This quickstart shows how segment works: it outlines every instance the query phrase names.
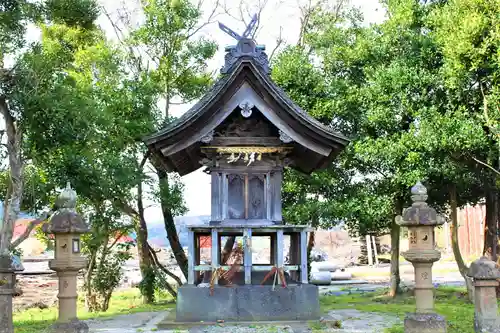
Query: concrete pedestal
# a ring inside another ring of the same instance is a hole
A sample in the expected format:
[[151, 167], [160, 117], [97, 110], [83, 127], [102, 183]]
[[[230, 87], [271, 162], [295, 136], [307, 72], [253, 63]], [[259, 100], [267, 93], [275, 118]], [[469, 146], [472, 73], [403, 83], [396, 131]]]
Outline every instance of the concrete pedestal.
[[475, 309], [474, 324], [475, 332], [482, 333], [500, 333], [500, 321], [498, 315], [498, 310], [496, 294], [496, 288], [499, 283], [495, 280], [477, 280], [473, 282], [475, 287], [474, 297]]
[[318, 287], [307, 284], [290, 286], [283, 288], [277, 285], [273, 292], [272, 286], [250, 285], [244, 285], [233, 287], [216, 286], [214, 292], [211, 296], [209, 288], [202, 288], [192, 285], [184, 285], [179, 288], [176, 309], [176, 322], [214, 322], [218, 320], [231, 321], [270, 321], [277, 320], [281, 321], [294, 320], [319, 320], [320, 313]]
[[57, 273], [59, 281], [59, 292], [57, 296], [59, 301], [59, 305], [58, 307], [59, 311], [58, 322], [63, 323], [74, 321], [77, 317], [77, 300], [78, 296], [77, 291], [77, 271], [59, 271]]
[[12, 301], [14, 290], [14, 271], [10, 267], [10, 258], [6, 259], [0, 258], [0, 333], [13, 333], [14, 331], [13, 324], [12, 309]]
[[470, 277], [474, 279], [474, 303], [475, 307], [474, 326], [475, 332], [480, 333], [500, 333], [500, 324], [498, 316], [498, 306], [497, 302], [496, 289], [498, 285], [498, 279], [500, 279], [500, 271], [496, 262], [494, 262], [483, 256], [479, 259], [471, 263], [469, 270], [467, 274]]
[[446, 333], [446, 322], [445, 318], [439, 315], [435, 314], [414, 313], [410, 313], [406, 315], [404, 322], [404, 333]]
[[51, 332], [56, 333], [87, 333], [89, 332], [89, 328], [87, 324], [83, 322], [76, 319], [75, 320], [65, 323], [57, 323], [51, 326]]
[[[57, 273], [59, 281], [58, 306], [59, 314], [57, 322], [51, 326], [51, 332], [56, 333], [85, 333], [89, 332], [89, 328], [87, 324], [77, 319], [77, 300], [78, 296], [77, 291], [77, 277], [78, 271], [70, 270], [72, 271], [58, 271]], [[51, 261], [51, 268], [54, 268], [55, 263]]]
[[417, 262], [412, 262], [415, 272], [415, 296], [417, 313], [432, 313], [434, 309], [434, 287], [432, 283], [432, 262]]

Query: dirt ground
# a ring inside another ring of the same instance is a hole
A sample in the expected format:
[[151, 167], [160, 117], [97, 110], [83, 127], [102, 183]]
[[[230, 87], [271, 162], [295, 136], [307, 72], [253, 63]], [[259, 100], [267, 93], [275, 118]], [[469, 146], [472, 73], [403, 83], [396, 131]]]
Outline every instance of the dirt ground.
[[20, 310], [35, 307], [42, 308], [54, 305], [57, 301], [58, 283], [57, 277], [54, 273], [49, 275], [17, 275], [17, 288], [21, 289], [22, 295], [15, 297], [13, 301], [14, 310]]

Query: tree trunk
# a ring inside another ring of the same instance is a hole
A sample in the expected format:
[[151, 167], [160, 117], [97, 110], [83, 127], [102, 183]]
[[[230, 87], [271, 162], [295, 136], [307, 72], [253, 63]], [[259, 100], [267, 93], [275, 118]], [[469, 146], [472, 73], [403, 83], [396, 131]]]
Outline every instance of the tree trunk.
[[310, 275], [311, 269], [311, 252], [315, 245], [315, 231], [311, 231], [309, 234], [307, 248], [307, 271]]
[[234, 236], [230, 236], [227, 240], [224, 246], [222, 253], [221, 265], [225, 265], [230, 256], [234, 246], [236, 239], [236, 237]]
[[7, 196], [4, 200], [4, 215], [0, 225], [0, 256], [4, 255], [6, 256], [10, 255], [10, 250], [14, 227], [15, 222], [19, 215], [23, 191], [23, 165], [21, 148], [22, 140], [22, 132], [17, 126], [14, 119], [11, 114], [5, 98], [0, 97], [0, 113], [4, 117], [5, 123], [5, 129], [7, 136], [7, 142], [6, 142], [9, 166], [9, 189], [7, 192]]
[[183, 274], [187, 280], [188, 274], [188, 260], [180, 242], [172, 213], [171, 207], [169, 206], [168, 197], [170, 192], [167, 173], [159, 170], [158, 172], [160, 192], [160, 197], [162, 212], [164, 220], [165, 229], [167, 233], [167, 237], [169, 241], [171, 249], [179, 267]]
[[153, 261], [150, 254], [148, 240], [148, 234], [147, 225], [144, 216], [144, 209], [142, 197], [143, 197], [142, 188], [142, 181], [138, 185], [138, 217], [134, 226], [136, 234], [136, 238], [139, 263], [143, 285], [141, 289], [144, 304], [152, 304], [154, 301], [154, 283], [155, 281], [154, 276], [150, 276], [153, 272]]
[[486, 214], [485, 233], [483, 254], [488, 256], [492, 260], [496, 262], [497, 260], [498, 237], [497, 233], [498, 215], [498, 192], [492, 189], [488, 189], [485, 194], [486, 200]]
[[141, 273], [142, 281], [144, 284], [141, 290], [142, 295], [144, 304], [152, 304], [154, 301], [154, 279], [149, 276], [152, 272], [153, 264], [149, 251], [147, 239], [148, 238], [147, 227], [145, 221], [141, 216], [136, 222], [134, 228], [137, 236], [136, 238], [137, 248], [138, 254], [139, 266]]
[[391, 255], [390, 278], [390, 288], [389, 295], [394, 298], [396, 295], [401, 293], [400, 284], [399, 256], [400, 252], [400, 226], [396, 222], [396, 216], [401, 215], [402, 213], [402, 204], [400, 200], [396, 200], [395, 205], [395, 213], [391, 225]]
[[452, 224], [451, 225], [452, 250], [460, 273], [464, 279], [466, 284], [468, 295], [469, 300], [473, 302], [474, 296], [474, 288], [472, 284], [472, 280], [467, 275], [468, 268], [465, 263], [461, 254], [458, 239], [458, 227], [457, 204], [457, 197], [456, 188], [453, 184], [450, 187], [450, 200], [451, 216], [450, 216]]
[[92, 289], [91, 284], [92, 280], [92, 276], [96, 263], [97, 249], [91, 251], [89, 260], [87, 268], [85, 272], [84, 279], [85, 301], [85, 306], [87, 311], [90, 312], [94, 311], [95, 305], [95, 301], [93, 297]]
[[[310, 275], [311, 269], [311, 253], [315, 245], [315, 230], [318, 228], [319, 224], [319, 218], [315, 213], [311, 218], [311, 227], [315, 229], [309, 233], [307, 248], [307, 271]], [[316, 197], [317, 201], [320, 198]]]

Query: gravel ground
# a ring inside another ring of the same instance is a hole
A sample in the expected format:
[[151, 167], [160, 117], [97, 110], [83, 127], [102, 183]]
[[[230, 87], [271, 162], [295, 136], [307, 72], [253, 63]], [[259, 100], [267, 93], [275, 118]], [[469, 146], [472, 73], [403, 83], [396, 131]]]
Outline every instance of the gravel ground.
[[[220, 324], [216, 326], [203, 326], [191, 328], [188, 330], [157, 330], [155, 326], [166, 317], [166, 313], [140, 313], [116, 317], [109, 320], [95, 320], [87, 321], [90, 328], [90, 333], [151, 333], [155, 332], [162, 333], [255, 333], [264, 333], [269, 332], [278, 333], [300, 333], [313, 332], [307, 323], [288, 325], [260, 325], [256, 322], [254, 325], [238, 326]], [[337, 328], [321, 329], [321, 332], [350, 333], [378, 333], [398, 323], [399, 319], [395, 316], [376, 313], [362, 312], [350, 309], [348, 310], [340, 310], [330, 311], [324, 318], [328, 320], [339, 320], [342, 324], [342, 328]]]

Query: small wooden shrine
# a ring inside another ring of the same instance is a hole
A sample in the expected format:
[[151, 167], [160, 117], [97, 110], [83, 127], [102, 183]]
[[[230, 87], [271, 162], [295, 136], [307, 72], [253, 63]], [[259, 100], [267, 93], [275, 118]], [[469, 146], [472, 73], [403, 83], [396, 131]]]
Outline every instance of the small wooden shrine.
[[[259, 46], [251, 39], [239, 36], [223, 25], [238, 41], [237, 45], [226, 48], [225, 64], [221, 70], [222, 76], [198, 103], [177, 120], [145, 140], [158, 167], [166, 171], [186, 175], [202, 167], [211, 177], [211, 220], [209, 225], [189, 227], [189, 274], [187, 284], [178, 289], [177, 320], [189, 322], [197, 321], [288, 320], [303, 320], [319, 318], [318, 287], [308, 284], [306, 247], [308, 226], [285, 225], [282, 216], [281, 188], [284, 168], [290, 167], [306, 173], [327, 167], [348, 142], [347, 138], [316, 121], [292, 101], [271, 79], [268, 59], [263, 46]], [[221, 239], [225, 236], [242, 236], [242, 262], [237, 265], [221, 265]], [[252, 264], [252, 237], [267, 236], [271, 239], [270, 262], [266, 264]], [[211, 262], [208, 266], [200, 264], [200, 237], [208, 237], [212, 239]], [[284, 239], [287, 235], [290, 240], [288, 264], [284, 259]], [[210, 283], [212, 288], [199, 288]]]

